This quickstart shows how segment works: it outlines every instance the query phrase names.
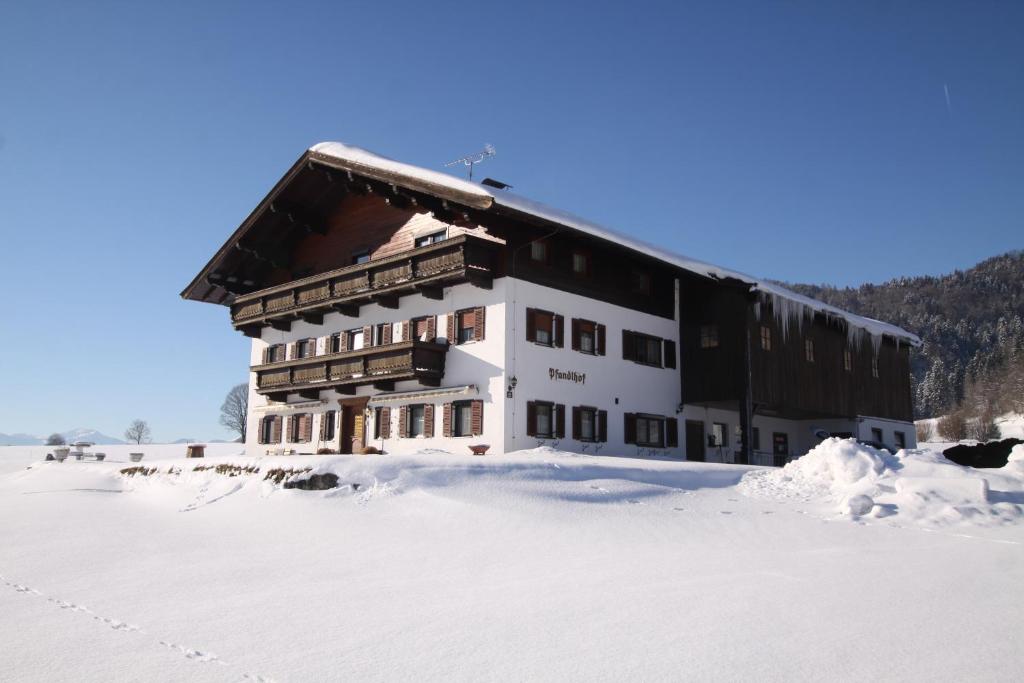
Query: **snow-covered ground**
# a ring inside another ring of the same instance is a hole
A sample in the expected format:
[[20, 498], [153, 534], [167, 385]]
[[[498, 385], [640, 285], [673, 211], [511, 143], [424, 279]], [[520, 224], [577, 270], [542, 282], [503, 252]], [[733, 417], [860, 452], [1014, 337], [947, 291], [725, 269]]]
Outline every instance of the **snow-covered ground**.
[[[240, 681], [245, 680], [860, 680], [864, 679], [1017, 680], [1024, 641], [1024, 448], [1003, 470], [966, 470], [925, 451], [890, 455], [832, 440], [783, 470], [672, 461], [577, 455], [546, 450], [480, 457], [430, 453], [408, 456], [241, 457], [236, 444], [211, 445], [206, 460], [184, 460], [182, 445], [142, 447], [151, 476], [122, 476], [131, 446], [105, 446], [106, 462], [42, 462], [46, 447], [0, 448], [0, 629], [3, 644], [2, 680]], [[263, 478], [277, 467], [338, 474], [341, 487], [327, 491], [288, 490]], [[234, 477], [193, 467], [219, 464], [256, 469]]]

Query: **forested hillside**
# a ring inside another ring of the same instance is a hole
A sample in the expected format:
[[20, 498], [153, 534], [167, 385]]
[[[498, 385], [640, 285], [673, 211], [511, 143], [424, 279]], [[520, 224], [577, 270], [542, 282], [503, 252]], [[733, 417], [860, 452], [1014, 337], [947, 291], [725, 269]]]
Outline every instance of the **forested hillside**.
[[936, 277], [897, 278], [882, 284], [850, 288], [797, 284], [786, 284], [796, 291], [863, 315], [897, 324], [919, 335], [924, 342], [923, 347], [912, 352], [912, 368], [915, 397], [915, 413], [919, 418], [939, 415], [961, 406], [972, 416], [1024, 410], [1024, 251], [1015, 251], [986, 260], [967, 270]]

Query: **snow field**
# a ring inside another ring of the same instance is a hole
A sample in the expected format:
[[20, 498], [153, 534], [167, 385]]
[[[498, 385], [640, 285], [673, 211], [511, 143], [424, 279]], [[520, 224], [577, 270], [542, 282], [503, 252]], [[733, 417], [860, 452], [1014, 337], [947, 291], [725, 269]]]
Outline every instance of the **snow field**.
[[[807, 455], [806, 490], [765, 479], [786, 470], [571, 454], [542, 449], [495, 457], [449, 455], [244, 458], [227, 443], [203, 460], [184, 460], [184, 446], [153, 447], [141, 464], [159, 469], [150, 477], [121, 477], [128, 460], [107, 446], [107, 462], [42, 463], [43, 452], [0, 449], [0, 632], [5, 642], [4, 680], [289, 681], [356, 679], [383, 680], [698, 680], [1011, 679], [1017, 675], [1017, 654], [1024, 644], [1024, 617], [1019, 610], [1024, 549], [1020, 523], [934, 522], [901, 508], [884, 519], [836, 514], [841, 498], [856, 487], [882, 505], [897, 462], [901, 478], [964, 480], [939, 462], [863, 452], [842, 445]], [[341, 487], [327, 491], [286, 490], [262, 479], [272, 466], [336, 473]], [[1024, 467], [1017, 456], [1005, 470], [988, 478], [988, 496], [1006, 491]], [[196, 464], [258, 466], [261, 473], [234, 477], [192, 469]]]

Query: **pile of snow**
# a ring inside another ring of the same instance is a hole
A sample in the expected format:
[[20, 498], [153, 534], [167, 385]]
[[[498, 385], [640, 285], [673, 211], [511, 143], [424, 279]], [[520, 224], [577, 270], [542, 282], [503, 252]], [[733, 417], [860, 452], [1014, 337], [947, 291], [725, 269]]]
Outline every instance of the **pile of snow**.
[[831, 438], [824, 441], [804, 456], [778, 470], [749, 472], [741, 482], [738, 489], [750, 496], [831, 505], [842, 514], [855, 518], [876, 518], [897, 516], [902, 519], [935, 526], [966, 524], [988, 526], [1016, 523], [1024, 519], [1024, 446], [1014, 447], [1007, 466], [999, 469], [985, 470], [962, 467], [945, 459], [941, 454], [926, 450], [901, 450], [894, 455], [848, 439]]

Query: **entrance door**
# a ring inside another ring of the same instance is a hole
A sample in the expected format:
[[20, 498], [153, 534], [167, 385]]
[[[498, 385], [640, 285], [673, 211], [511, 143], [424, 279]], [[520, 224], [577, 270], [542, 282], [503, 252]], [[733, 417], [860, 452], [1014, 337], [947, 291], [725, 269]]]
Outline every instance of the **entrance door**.
[[704, 430], [704, 422], [687, 420], [685, 425], [686, 431], [686, 459], [692, 461], [705, 461]]
[[340, 418], [340, 434], [339, 453], [361, 453], [365, 445], [365, 427], [364, 412], [368, 398], [345, 400], [341, 401]]
[[775, 432], [773, 435], [773, 464], [778, 467], [782, 467], [786, 464], [789, 455], [788, 434]]

